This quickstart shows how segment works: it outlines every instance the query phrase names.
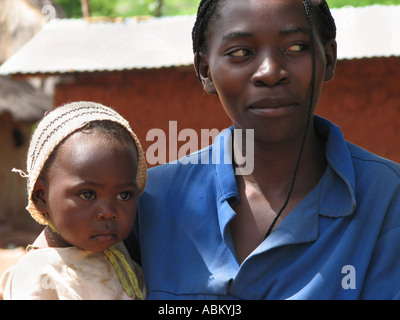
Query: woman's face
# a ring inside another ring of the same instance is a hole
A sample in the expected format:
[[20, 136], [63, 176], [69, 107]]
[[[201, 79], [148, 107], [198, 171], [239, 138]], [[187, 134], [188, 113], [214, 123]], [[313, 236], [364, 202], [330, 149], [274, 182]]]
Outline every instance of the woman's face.
[[126, 143], [122, 143], [113, 138], [106, 138], [103, 133], [93, 132], [89, 134], [84, 132], [77, 132], [72, 135], [60, 146], [45, 178], [41, 177], [34, 192], [42, 191], [42, 196], [45, 207], [40, 210], [47, 213], [55, 228], [65, 242], [80, 248], [96, 252], [103, 251], [113, 245], [125, 239], [131, 230], [135, 221], [137, 204], [137, 186], [136, 182], [137, 160], [137, 154], [133, 141], [132, 147], [128, 147]]
[[[205, 89], [208, 93], [217, 94], [224, 108], [233, 121], [234, 127], [244, 129], [255, 129], [255, 138], [260, 141], [279, 142], [302, 137], [306, 124], [310, 98], [312, 71], [312, 57], [311, 34], [302, 0], [247, 0], [221, 1], [209, 27], [208, 52], [200, 55], [200, 74], [203, 79]], [[332, 79], [336, 56], [336, 45], [333, 40], [324, 46], [315, 30], [316, 73], [313, 109], [317, 106], [323, 81]]]

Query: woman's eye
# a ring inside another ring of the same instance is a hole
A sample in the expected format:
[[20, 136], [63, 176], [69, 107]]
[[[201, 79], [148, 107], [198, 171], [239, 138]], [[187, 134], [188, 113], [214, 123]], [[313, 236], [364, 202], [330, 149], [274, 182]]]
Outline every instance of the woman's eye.
[[243, 57], [249, 55], [250, 51], [246, 49], [237, 49], [239, 50], [231, 51], [229, 54], [229, 56], [234, 57]]
[[126, 201], [130, 199], [132, 196], [132, 192], [122, 192], [118, 194], [117, 197], [118, 200]]
[[85, 200], [94, 200], [95, 198], [95, 193], [91, 191], [84, 191], [77, 195], [82, 199]]
[[289, 46], [286, 50], [290, 52], [300, 52], [308, 48], [308, 45], [304, 44], [296, 44]]

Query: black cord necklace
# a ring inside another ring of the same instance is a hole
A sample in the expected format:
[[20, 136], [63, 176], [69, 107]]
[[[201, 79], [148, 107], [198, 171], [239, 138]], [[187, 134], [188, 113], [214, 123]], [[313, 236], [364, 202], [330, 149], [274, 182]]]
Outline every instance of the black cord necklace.
[[305, 131], [303, 136], [299, 154], [294, 171], [287, 197], [283, 205], [275, 217], [268, 230], [264, 238], [265, 239], [270, 235], [280, 216], [287, 206], [290, 200], [293, 190], [300, 162], [303, 152], [310, 123], [311, 119], [313, 102], [314, 98], [315, 82], [316, 64], [315, 59], [315, 52], [314, 33], [312, 21], [312, 17], [310, 8], [308, 0], [303, 0], [303, 2], [305, 9], [308, 23], [310, 30], [311, 43], [312, 55], [312, 73], [311, 86], [310, 99], [307, 120]]

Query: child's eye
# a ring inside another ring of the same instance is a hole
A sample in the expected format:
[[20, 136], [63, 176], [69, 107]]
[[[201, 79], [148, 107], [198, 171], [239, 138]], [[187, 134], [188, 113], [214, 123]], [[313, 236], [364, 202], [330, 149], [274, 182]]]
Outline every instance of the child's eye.
[[91, 191], [85, 191], [78, 194], [78, 195], [81, 199], [86, 200], [94, 200], [95, 198], [95, 193]]
[[127, 201], [128, 200], [132, 197], [132, 192], [122, 192], [117, 195], [117, 200]]

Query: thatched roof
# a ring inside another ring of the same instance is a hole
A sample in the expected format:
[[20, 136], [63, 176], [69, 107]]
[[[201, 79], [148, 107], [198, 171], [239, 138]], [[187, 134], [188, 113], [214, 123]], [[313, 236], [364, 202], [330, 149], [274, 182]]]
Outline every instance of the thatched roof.
[[[0, 0], [0, 64], [9, 58], [27, 42], [48, 22], [50, 18], [62, 18], [66, 16], [58, 4], [51, 0]], [[16, 120], [33, 123], [39, 120], [46, 111], [51, 109], [53, 104], [51, 97], [36, 89], [31, 85], [24, 81], [16, 81], [6, 77], [0, 77], [0, 115], [6, 112], [10, 114]]]
[[21, 121], [34, 123], [43, 116], [45, 112], [51, 109], [53, 105], [51, 97], [38, 90], [28, 83], [24, 81], [17, 81], [9, 79], [10, 78], [0, 76], [0, 115], [5, 112], [10, 113], [14, 119]]
[[6, 60], [20, 48], [29, 40], [48, 22], [50, 18], [64, 18], [65, 16], [59, 5], [50, 0], [1, 0], [0, 3], [0, 64]]

